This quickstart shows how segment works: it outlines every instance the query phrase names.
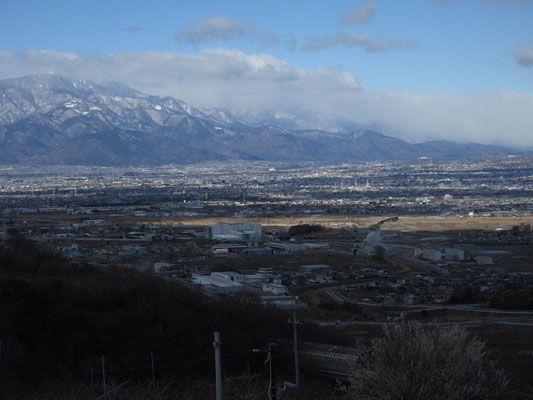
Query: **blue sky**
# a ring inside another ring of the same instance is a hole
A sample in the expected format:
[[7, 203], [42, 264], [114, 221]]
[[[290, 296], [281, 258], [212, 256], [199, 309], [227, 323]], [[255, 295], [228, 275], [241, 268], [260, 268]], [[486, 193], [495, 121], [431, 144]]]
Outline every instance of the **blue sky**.
[[175, 96], [196, 106], [215, 106], [232, 109], [255, 105], [287, 112], [304, 111], [334, 114], [364, 123], [380, 122], [412, 141], [436, 138], [533, 146], [533, 77], [533, 0], [419, 0], [315, 1], [305, 0], [191, 1], [187, 0], [123, 1], [0, 1], [0, 79], [36, 72], [53, 72], [80, 79], [119, 80], [149, 93]]

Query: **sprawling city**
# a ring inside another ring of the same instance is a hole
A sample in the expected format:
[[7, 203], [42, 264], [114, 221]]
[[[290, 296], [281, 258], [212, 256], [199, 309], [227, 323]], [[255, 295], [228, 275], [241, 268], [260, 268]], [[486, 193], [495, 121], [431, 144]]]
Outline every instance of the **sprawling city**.
[[[300, 329], [302, 373], [342, 378], [348, 371], [340, 365], [328, 366], [328, 357], [346, 357], [345, 351], [330, 346], [369, 342], [382, 325], [402, 320], [456, 324], [487, 340], [491, 351], [507, 366], [511, 382], [520, 388], [524, 365], [532, 366], [533, 330], [532, 296], [533, 290], [533, 162], [529, 155], [474, 161], [450, 161], [382, 162], [353, 164], [245, 162], [153, 167], [68, 167], [68, 173], [61, 167], [9, 166], [0, 170], [0, 212], [4, 243], [20, 235], [76, 265], [87, 265], [100, 271], [119, 269], [139, 271], [193, 290], [194, 296], [240, 301], [275, 308], [305, 324]], [[309, 355], [318, 351], [323, 357], [319, 364]]]

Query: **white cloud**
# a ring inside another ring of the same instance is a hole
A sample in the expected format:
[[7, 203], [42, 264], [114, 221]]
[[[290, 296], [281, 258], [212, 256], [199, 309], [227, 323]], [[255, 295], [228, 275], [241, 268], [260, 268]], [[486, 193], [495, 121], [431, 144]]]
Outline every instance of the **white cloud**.
[[445, 93], [417, 93], [406, 91], [387, 91], [361, 87], [356, 77], [341, 68], [321, 67], [309, 70], [288, 64], [269, 54], [246, 54], [240, 51], [217, 48], [190, 54], [166, 52], [152, 52], [146, 53], [126, 52], [110, 55], [94, 52], [88, 54], [30, 50], [20, 53], [0, 52], [0, 79], [35, 73], [53, 72], [72, 78], [100, 81], [120, 81], [147, 93], [161, 95], [171, 95], [198, 107], [219, 107], [226, 108], [258, 106], [287, 112], [310, 111], [337, 115], [363, 123], [379, 122], [405, 133], [405, 138], [412, 141], [426, 139], [442, 139], [523, 146], [533, 146], [533, 94], [514, 91], [489, 91], [464, 95]]
[[230, 107], [251, 104], [271, 106], [277, 103], [284, 107], [298, 103], [301, 97], [319, 98], [322, 93], [337, 93], [358, 90], [359, 84], [355, 76], [337, 68], [320, 67], [313, 70], [307, 70], [290, 65], [268, 54], [256, 54], [248, 55], [240, 51], [217, 48], [203, 50], [197, 53], [191, 54], [164, 52], [150, 52], [146, 53], [124, 52], [110, 55], [94, 52], [87, 54], [63, 53], [50, 50], [44, 51], [30, 50], [20, 53], [0, 52], [0, 78], [14, 77], [35, 73], [55, 73], [78, 79], [89, 79], [97, 81], [120, 81], [147, 93], [162, 95], [171, 95], [187, 102], [194, 106], [223, 106]]
[[519, 47], [516, 50], [514, 55], [514, 59], [516, 63], [525, 67], [533, 67], [533, 46], [530, 44], [524, 44]]
[[366, 23], [370, 21], [374, 15], [376, 10], [376, 6], [374, 2], [367, 0], [362, 3], [359, 9], [355, 10], [348, 11], [341, 19], [341, 23], [347, 25], [362, 24]]
[[302, 46], [301, 50], [305, 52], [312, 53], [338, 46], [351, 48], [356, 47], [360, 47], [369, 53], [373, 53], [387, 51], [397, 49], [412, 49], [418, 46], [417, 41], [396, 39], [381, 40], [375, 39], [366, 34], [350, 34], [340, 31], [333, 35], [328, 35], [321, 37], [310, 35], [306, 37]]
[[302, 51], [311, 53], [337, 46], [354, 47], [362, 47], [365, 51], [370, 53], [379, 52], [384, 50], [383, 44], [365, 34], [347, 34], [341, 31], [332, 36], [330, 34], [323, 37], [319, 37], [312, 35], [306, 37], [301, 49]]
[[366, 117], [368, 121], [379, 121], [406, 133], [406, 138], [413, 140], [443, 139], [461, 142], [473, 142], [489, 144], [501, 144], [517, 146], [533, 146], [533, 116], [530, 112], [533, 106], [533, 94], [514, 91], [487, 91], [463, 95], [456, 95], [444, 92], [424, 94], [404, 91], [400, 92], [369, 90], [363, 90], [351, 100], [352, 109], [358, 109], [358, 114]]
[[221, 16], [217, 16], [210, 18], [205, 18], [192, 27], [185, 27], [176, 38], [178, 41], [183, 42], [187, 41], [196, 44], [214, 39], [228, 40], [235, 37], [241, 37], [252, 32], [253, 32], [253, 27], [244, 27], [240, 20]]
[[188, 42], [195, 45], [217, 39], [219, 40], [228, 41], [236, 38], [240, 39], [244, 38], [253, 41], [258, 41], [267, 44], [274, 45], [279, 42], [279, 38], [275, 35], [271, 34], [251, 23], [245, 23], [238, 19], [221, 16], [214, 16], [216, 17], [204, 18], [192, 27], [185, 27], [175, 38], [178, 43]]

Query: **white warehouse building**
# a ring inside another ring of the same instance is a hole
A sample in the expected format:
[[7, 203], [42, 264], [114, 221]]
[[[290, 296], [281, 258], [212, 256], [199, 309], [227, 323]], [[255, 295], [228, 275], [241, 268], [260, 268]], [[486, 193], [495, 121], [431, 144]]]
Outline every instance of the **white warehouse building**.
[[436, 249], [423, 249], [422, 252], [422, 258], [428, 260], [435, 262], [439, 262], [442, 258], [442, 254], [440, 250]]
[[261, 224], [247, 223], [238, 223], [234, 224], [230, 224], [208, 225], [206, 235], [208, 239], [230, 240], [261, 240], [262, 236], [262, 229]]

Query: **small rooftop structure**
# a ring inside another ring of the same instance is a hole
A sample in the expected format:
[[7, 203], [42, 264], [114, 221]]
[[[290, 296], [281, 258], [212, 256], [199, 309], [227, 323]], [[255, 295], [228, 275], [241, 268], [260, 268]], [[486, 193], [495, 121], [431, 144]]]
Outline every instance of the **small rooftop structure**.
[[265, 246], [273, 249], [277, 251], [280, 251], [288, 253], [292, 253], [305, 250], [305, 246], [298, 244], [289, 243], [273, 242], [267, 242], [269, 243], [265, 243]]
[[303, 272], [311, 272], [326, 271], [331, 269], [330, 266], [322, 264], [319, 264], [315, 265], [301, 265], [300, 267], [300, 271]]
[[245, 288], [242, 284], [236, 281], [230, 279], [224, 278], [224, 276], [219, 273], [211, 273], [211, 275], [193, 275], [193, 283], [200, 286], [205, 289], [215, 292], [219, 294], [225, 294], [237, 292], [244, 290]]
[[243, 244], [235, 243], [230, 243], [226, 244], [219, 244], [213, 245], [211, 249], [213, 254], [222, 254], [235, 253], [239, 253], [247, 249], [247, 246]]
[[264, 292], [269, 292], [275, 295], [286, 295], [288, 292], [288, 288], [285, 286], [281, 284], [271, 283], [266, 283], [268, 284], [264, 284], [262, 288]]
[[243, 275], [240, 274], [233, 271], [223, 271], [221, 272], [214, 272], [210, 275], [215, 277], [221, 279], [223, 279], [235, 282], [242, 282], [243, 280]]
[[274, 269], [271, 267], [260, 267], [257, 272], [257, 274], [263, 275], [266, 276], [272, 275], [274, 273]]
[[264, 247], [259, 247], [255, 248], [250, 248], [243, 250], [244, 254], [251, 256], [263, 256], [272, 255], [273, 251], [272, 248]]

